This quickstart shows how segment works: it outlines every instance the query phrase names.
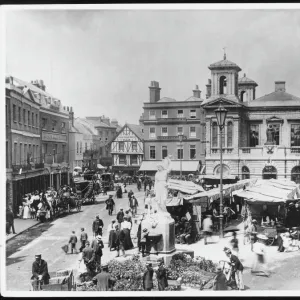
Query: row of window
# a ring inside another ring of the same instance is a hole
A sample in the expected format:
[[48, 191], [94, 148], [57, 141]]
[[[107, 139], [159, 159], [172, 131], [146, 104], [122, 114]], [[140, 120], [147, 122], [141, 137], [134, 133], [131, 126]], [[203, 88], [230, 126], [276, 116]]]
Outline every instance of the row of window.
[[[125, 151], [125, 142], [121, 141], [117, 144], [119, 144], [119, 151]], [[132, 141], [131, 144], [131, 150], [133, 151], [137, 151], [137, 141]]]
[[[196, 117], [196, 109], [192, 109], [190, 110], [189, 111], [189, 116], [191, 119], [195, 119]], [[154, 110], [150, 110], [149, 113], [149, 119], [156, 119], [156, 111]], [[184, 111], [183, 109], [179, 109], [178, 111], [177, 109], [177, 118], [183, 118], [184, 116]], [[161, 110], [161, 114], [160, 117], [163, 118], [168, 118], [168, 110]]]
[[[52, 131], [58, 131], [57, 128], [57, 122], [58, 124], [57, 120], [52, 120], [51, 123], [51, 127]], [[46, 129], [48, 121], [48, 119], [46, 118], [42, 118], [42, 129]], [[61, 132], [65, 132], [66, 127], [66, 123], [65, 122], [61, 122]]]
[[14, 143], [12, 160], [13, 164], [18, 165], [23, 165], [28, 164], [31, 162], [38, 162], [40, 157], [39, 152], [39, 145], [29, 144], [18, 143]]
[[[21, 107], [17, 107], [14, 103], [13, 106], [13, 121], [22, 124], [34, 127], [39, 127], [38, 116], [38, 114], [35, 114], [35, 113], [25, 109], [21, 110], [23, 109]], [[6, 122], [8, 125], [8, 110], [6, 105]]]
[[[274, 123], [275, 124], [268, 124], [268, 126], [266, 132], [266, 140], [275, 144], [275, 145], [279, 145], [280, 143], [280, 139], [281, 125], [279, 122], [278, 124]], [[250, 127], [249, 137], [250, 143], [250, 147], [254, 147], [258, 145], [260, 145], [260, 130], [259, 124], [251, 124]], [[300, 124], [291, 124], [290, 127], [290, 141], [291, 147], [299, 147], [300, 145]]]
[[[54, 157], [55, 163], [56, 161], [57, 155], [60, 155], [61, 153], [58, 153], [58, 144], [55, 144], [49, 149], [48, 149], [48, 145], [47, 143], [43, 143], [42, 146], [42, 152], [43, 160], [46, 161], [46, 155], [54, 155]], [[67, 160], [66, 159], [66, 145], [62, 144], [62, 152], [63, 161]], [[48, 150], [49, 150], [49, 152], [48, 154]], [[53, 160], [53, 157], [52, 158]]]
[[[225, 147], [225, 142], [226, 140], [226, 145], [228, 148], [232, 147], [233, 139], [233, 124], [230, 120], [230, 122], [228, 122], [222, 135], [222, 146]], [[219, 131], [219, 127], [217, 123], [215, 121], [212, 125], [212, 148], [219, 147], [219, 136], [220, 132]]]
[[130, 155], [130, 161], [128, 162], [126, 158], [126, 155], [119, 155], [119, 164], [126, 165], [128, 165], [129, 162], [130, 165], [134, 165], [138, 164], [138, 156], [136, 155]]
[[[196, 136], [196, 128], [195, 126], [191, 126], [190, 128], [189, 126], [189, 137], [195, 138]], [[149, 132], [149, 138], [156, 138], [156, 128], [154, 127], [150, 127]], [[161, 127], [161, 135], [164, 136], [168, 136], [168, 127]], [[177, 127], [177, 134], [183, 134], [183, 128], [184, 127], [181, 126]]]
[[[196, 145], [190, 145], [189, 154], [189, 158], [192, 159], [196, 159]], [[149, 154], [150, 159], [156, 159], [156, 146], [150, 146], [149, 150], [150, 156]], [[167, 146], [163, 146], [161, 147], [162, 159], [163, 159], [168, 156], [168, 148]], [[184, 148], [177, 148], [177, 159], [183, 159], [184, 154], [183, 149]]]

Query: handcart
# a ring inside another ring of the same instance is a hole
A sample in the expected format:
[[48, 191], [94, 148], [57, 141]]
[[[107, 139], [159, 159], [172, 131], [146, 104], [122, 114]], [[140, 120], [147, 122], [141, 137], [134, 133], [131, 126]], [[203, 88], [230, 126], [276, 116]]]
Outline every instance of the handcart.
[[76, 284], [74, 278], [73, 270], [60, 270], [56, 272], [49, 272], [50, 277], [49, 284], [43, 284], [43, 282], [42, 281], [38, 281], [37, 291], [75, 291], [76, 289]]

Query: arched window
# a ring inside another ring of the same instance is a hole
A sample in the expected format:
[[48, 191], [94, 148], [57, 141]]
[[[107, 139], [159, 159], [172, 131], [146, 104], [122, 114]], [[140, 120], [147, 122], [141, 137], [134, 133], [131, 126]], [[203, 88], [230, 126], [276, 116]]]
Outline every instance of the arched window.
[[[222, 169], [223, 173], [222, 171], [224, 177], [228, 176], [229, 174], [230, 176], [230, 170], [228, 166], [223, 164], [223, 171]], [[218, 165], [214, 170], [214, 174], [218, 176], [219, 174], [220, 176], [221, 167], [220, 169], [221, 165]]]
[[245, 95], [243, 95], [247, 92], [245, 91], [241, 91], [240, 98], [242, 103], [243, 102], [247, 99], [244, 99]]
[[242, 180], [245, 179], [250, 179], [250, 172], [248, 167], [247, 166], [243, 166], [242, 169]]
[[227, 147], [232, 147], [232, 142], [233, 128], [233, 124], [231, 121], [227, 123]]
[[292, 169], [291, 174], [291, 180], [295, 182], [296, 184], [300, 184], [300, 166], [296, 166]]
[[216, 122], [215, 121], [212, 125], [212, 147], [218, 147], [218, 126]]
[[262, 178], [265, 179], [277, 179], [277, 169], [273, 166], [265, 166], [262, 172]]
[[227, 83], [226, 76], [221, 76], [220, 79], [220, 94], [227, 94]]

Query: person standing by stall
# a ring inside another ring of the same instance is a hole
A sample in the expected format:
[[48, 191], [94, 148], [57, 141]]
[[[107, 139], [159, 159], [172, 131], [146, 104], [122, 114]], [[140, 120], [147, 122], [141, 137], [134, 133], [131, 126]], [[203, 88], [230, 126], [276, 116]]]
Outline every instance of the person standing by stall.
[[269, 272], [266, 271], [265, 266], [265, 253], [266, 248], [265, 243], [268, 239], [265, 235], [260, 234], [258, 235], [257, 236], [257, 242], [255, 242], [253, 246], [253, 250], [255, 254], [254, 261], [252, 266], [251, 273], [253, 273], [259, 276], [260, 275], [266, 276], [269, 277]]

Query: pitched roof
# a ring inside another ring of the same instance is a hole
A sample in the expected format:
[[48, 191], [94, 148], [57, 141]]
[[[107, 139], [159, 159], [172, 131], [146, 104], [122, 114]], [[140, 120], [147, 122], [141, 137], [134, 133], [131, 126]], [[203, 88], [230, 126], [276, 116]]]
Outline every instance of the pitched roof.
[[258, 84], [253, 80], [245, 76], [247, 75], [245, 73], [244, 76], [240, 78], [239, 77], [238, 83], [241, 84], [246, 84], [258, 86]]
[[224, 59], [209, 65], [208, 67], [211, 71], [212, 69], [225, 68], [234, 68], [238, 70], [239, 71], [241, 71], [241, 69], [238, 65], [233, 62], [226, 59], [226, 56], [224, 56]]
[[204, 99], [195, 97], [193, 96], [192, 96], [188, 98], [184, 101], [197, 101], [201, 102], [205, 100]]
[[286, 107], [291, 106], [300, 106], [300, 98], [290, 94], [283, 91], [276, 91], [256, 99], [252, 100], [251, 102], [245, 103], [247, 106], [252, 107], [260, 107], [267, 106], [269, 107], [282, 106]]
[[97, 135], [98, 133], [97, 131], [91, 123], [85, 119], [79, 118], [77, 118], [74, 120], [75, 126], [79, 131], [80, 132], [84, 134]]
[[142, 141], [144, 138], [143, 126], [134, 124], [127, 124], [126, 122], [125, 126], [127, 125], [129, 129], [133, 131]]
[[109, 127], [113, 127], [115, 126], [110, 126], [107, 124], [99, 120], [95, 120], [91, 119], [87, 120], [88, 119], [83, 119], [87, 122], [91, 124], [95, 127], [101, 126], [102, 127], [106, 127], [111, 128]]

